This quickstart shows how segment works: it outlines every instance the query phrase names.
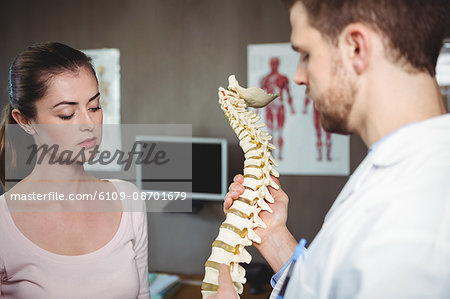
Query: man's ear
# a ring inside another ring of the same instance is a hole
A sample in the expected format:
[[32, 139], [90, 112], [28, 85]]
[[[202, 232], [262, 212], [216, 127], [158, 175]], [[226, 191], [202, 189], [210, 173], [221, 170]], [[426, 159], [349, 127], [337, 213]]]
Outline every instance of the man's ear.
[[33, 135], [35, 132], [33, 128], [29, 119], [25, 116], [17, 109], [13, 109], [11, 113], [12, 113], [12, 116], [18, 125], [19, 124], [24, 130], [24, 131], [31, 135]]
[[343, 32], [343, 42], [345, 46], [347, 56], [354, 69], [357, 74], [361, 74], [369, 67], [373, 51], [370, 36], [372, 32], [367, 26], [361, 23], [353, 23], [346, 26]]

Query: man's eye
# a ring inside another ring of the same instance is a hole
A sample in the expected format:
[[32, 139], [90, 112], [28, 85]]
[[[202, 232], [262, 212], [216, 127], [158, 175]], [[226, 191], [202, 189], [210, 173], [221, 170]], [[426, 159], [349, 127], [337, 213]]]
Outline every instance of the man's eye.
[[64, 120], [68, 120], [72, 118], [74, 114], [70, 114], [72, 115], [63, 115], [59, 116], [60, 118]]

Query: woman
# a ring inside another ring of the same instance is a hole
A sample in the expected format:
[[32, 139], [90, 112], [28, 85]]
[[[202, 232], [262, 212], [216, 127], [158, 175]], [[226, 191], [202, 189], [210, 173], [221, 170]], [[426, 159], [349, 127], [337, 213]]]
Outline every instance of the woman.
[[[147, 226], [145, 209], [140, 212], [126, 213], [121, 201], [110, 201], [36, 200], [37, 195], [59, 194], [59, 198], [72, 198], [76, 195], [96, 195], [138, 191], [134, 185], [120, 180], [100, 180], [84, 172], [83, 163], [87, 160], [80, 155], [71, 163], [50, 163], [51, 159], [61, 158], [63, 152], [71, 151], [75, 153], [92, 149], [100, 144], [102, 131], [102, 115], [97, 79], [89, 58], [84, 53], [59, 43], [40, 43], [27, 48], [14, 59], [10, 71], [10, 102], [5, 108], [1, 130], [1, 161], [12, 162], [15, 156], [8, 128], [19, 128], [34, 140], [36, 145], [58, 145], [57, 154], [48, 152], [40, 161], [36, 159], [31, 172], [0, 197], [0, 298], [149, 298], [147, 255]], [[3, 164], [2, 184], [12, 172]], [[16, 201], [18, 195], [28, 200]]]

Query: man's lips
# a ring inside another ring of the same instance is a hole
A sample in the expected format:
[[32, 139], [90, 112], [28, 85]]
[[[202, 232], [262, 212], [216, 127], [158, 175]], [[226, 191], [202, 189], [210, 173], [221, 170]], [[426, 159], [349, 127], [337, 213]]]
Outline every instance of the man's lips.
[[95, 137], [86, 139], [83, 141], [79, 143], [80, 146], [86, 148], [91, 148], [95, 146], [97, 141], [97, 138]]

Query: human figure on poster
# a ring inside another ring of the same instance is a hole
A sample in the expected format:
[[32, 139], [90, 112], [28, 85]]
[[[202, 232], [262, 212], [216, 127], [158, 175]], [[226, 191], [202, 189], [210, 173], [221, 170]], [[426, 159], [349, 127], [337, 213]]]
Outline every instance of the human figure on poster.
[[[314, 124], [317, 140], [316, 145], [318, 152], [318, 156], [317, 160], [322, 162], [322, 150], [323, 146], [322, 137], [322, 130], [325, 134], [325, 138], [327, 154], [326, 157], [327, 161], [332, 161], [331, 155], [332, 143], [331, 133], [324, 131], [320, 124], [320, 113], [317, 109], [313, 103], [314, 119]], [[305, 97], [304, 107], [303, 114], [307, 114], [307, 108], [309, 104], [310, 100], [309, 97]]]
[[270, 60], [270, 64], [271, 70], [269, 74], [262, 78], [260, 85], [262, 89], [269, 93], [278, 93], [281, 95], [269, 104], [265, 109], [266, 115], [266, 124], [270, 135], [273, 135], [273, 142], [277, 147], [276, 151], [278, 154], [277, 158], [281, 161], [283, 159], [282, 154], [284, 140], [283, 139], [283, 131], [285, 122], [284, 93], [285, 92], [287, 96], [287, 100], [292, 114], [295, 114], [292, 98], [289, 87], [289, 79], [278, 72], [279, 62], [280, 62], [278, 57], [272, 57]]

